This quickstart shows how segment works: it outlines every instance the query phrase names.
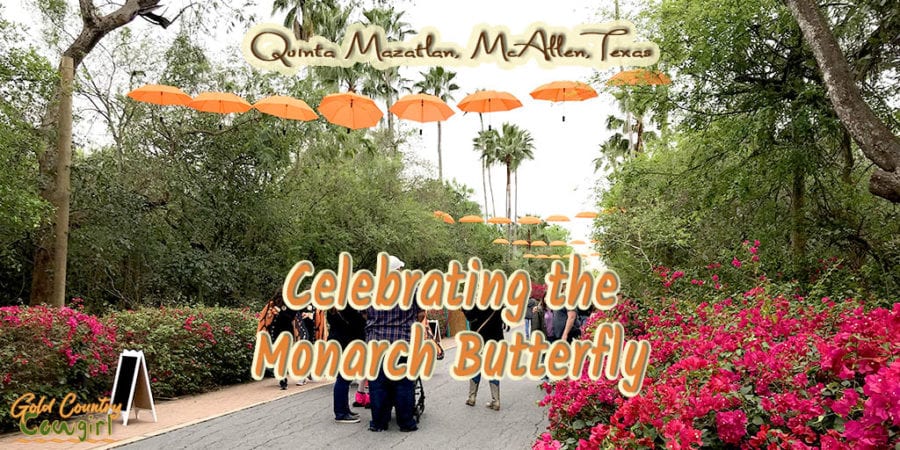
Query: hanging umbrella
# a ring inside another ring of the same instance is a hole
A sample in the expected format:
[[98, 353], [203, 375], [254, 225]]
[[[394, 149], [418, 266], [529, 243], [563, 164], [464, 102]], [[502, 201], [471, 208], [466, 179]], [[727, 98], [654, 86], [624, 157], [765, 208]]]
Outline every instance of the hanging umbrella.
[[547, 243], [542, 240], [537, 240], [539, 241], [534, 241], [531, 243], [531, 247], [532, 246], [538, 247], [547, 246]]
[[468, 215], [461, 217], [459, 220], [460, 223], [483, 223], [484, 221], [483, 217], [472, 215]]
[[205, 92], [196, 96], [187, 106], [199, 111], [216, 113], [221, 114], [238, 113], [242, 113], [246, 112], [252, 108], [251, 104], [235, 94], [220, 92]]
[[531, 216], [526, 216], [519, 218], [518, 223], [521, 224], [525, 225], [532, 224], [539, 224], [543, 221], [540, 218]]
[[401, 98], [389, 108], [389, 111], [401, 119], [416, 121], [421, 123], [442, 121], [446, 120], [455, 113], [443, 100], [436, 96], [428, 94], [410, 94]]
[[561, 256], [557, 254], [555, 254], [548, 256], [552, 259], [560, 259], [561, 257]]
[[587, 243], [583, 240], [572, 240], [570, 243], [569, 241], [569, 245], [584, 245]]
[[541, 259], [547, 259], [548, 257], [548, 255], [544, 254], [540, 254], [535, 256], [535, 257]]
[[503, 238], [498, 238], [491, 242], [494, 244], [509, 244], [509, 241]]
[[564, 215], [552, 215], [544, 219], [548, 222], [567, 222], [571, 220], [566, 216]]
[[261, 112], [278, 117], [292, 120], [303, 121], [315, 120], [318, 116], [315, 112], [307, 103], [302, 100], [285, 96], [271, 96], [258, 101], [252, 107]]
[[377, 124], [383, 116], [382, 112], [371, 98], [351, 92], [326, 95], [319, 105], [318, 110], [331, 123], [351, 129], [369, 128]]
[[449, 214], [445, 213], [442, 216], [443, 221], [446, 223], [450, 224], [454, 224], [455, 222], [453, 218]]
[[535, 255], [530, 253], [527, 253], [523, 255], [523, 258], [535, 258]]
[[574, 216], [577, 218], [585, 218], [592, 219], [597, 217], [598, 213], [591, 211], [583, 211], [578, 213]]
[[178, 88], [166, 85], [146, 85], [133, 90], [126, 95], [137, 101], [161, 105], [174, 105], [187, 106], [192, 100], [190, 96]]
[[549, 243], [550, 246], [565, 246], [567, 245], [565, 241], [559, 240], [554, 240]]
[[636, 69], [619, 72], [612, 77], [605, 83], [609, 86], [638, 85], [666, 85], [671, 84], [671, 79], [663, 73], [658, 71], [652, 71], [644, 69]]
[[[514, 96], [508, 92], [483, 90], [476, 92], [467, 96], [461, 101], [457, 105], [459, 109], [467, 112], [486, 113], [507, 111], [521, 107], [522, 103]], [[490, 123], [488, 129], [491, 129]]]
[[529, 245], [528, 241], [519, 239], [521, 240], [514, 240], [512, 243], [512, 245], [519, 246], [525, 246]]
[[[545, 100], [553, 102], [581, 101], [599, 96], [597, 92], [589, 85], [585, 83], [572, 81], [556, 81], [540, 86], [530, 93], [531, 97], [537, 100]], [[562, 115], [562, 121], [565, 122], [565, 115]]]
[[447, 213], [444, 212], [439, 210], [435, 210], [434, 212], [434, 216], [438, 218], [442, 217], [442, 216]]
[[510, 219], [506, 217], [499, 216], [497, 217], [492, 217], [487, 220], [487, 223], [496, 224], [509, 224], [513, 222]]

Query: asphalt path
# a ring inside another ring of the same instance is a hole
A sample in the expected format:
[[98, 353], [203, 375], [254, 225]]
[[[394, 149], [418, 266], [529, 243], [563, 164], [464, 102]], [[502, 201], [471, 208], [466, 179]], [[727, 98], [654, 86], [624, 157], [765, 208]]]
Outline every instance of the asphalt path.
[[[544, 395], [537, 382], [529, 380], [501, 380], [501, 411], [493, 411], [484, 406], [490, 399], [490, 391], [485, 379], [480, 387], [475, 407], [465, 406], [469, 383], [452, 379], [448, 370], [455, 358], [455, 349], [448, 349], [443, 361], [437, 361], [434, 376], [424, 383], [426, 402], [417, 432], [400, 432], [393, 418], [388, 432], [372, 432], [367, 429], [371, 415], [369, 409], [351, 408], [362, 416], [359, 424], [336, 424], [332, 411], [332, 384], [327, 385], [119, 447], [123, 449], [248, 449], [252, 448], [283, 449], [305, 448], [366, 449], [528, 449], [547, 427], [546, 410], [537, 405]], [[272, 383], [273, 389], [278, 389], [275, 380], [268, 379], [262, 382]], [[355, 388], [351, 386], [351, 403]]]

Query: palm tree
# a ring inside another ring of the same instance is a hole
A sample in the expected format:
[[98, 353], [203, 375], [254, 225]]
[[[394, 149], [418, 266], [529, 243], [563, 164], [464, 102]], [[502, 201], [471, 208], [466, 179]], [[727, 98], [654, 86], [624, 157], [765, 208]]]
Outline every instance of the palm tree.
[[[423, 79], [415, 84], [414, 87], [421, 92], [437, 96], [443, 101], [448, 102], [453, 98], [453, 91], [459, 90], [459, 86], [452, 82], [456, 76], [456, 72], [448, 71], [439, 66], [431, 68], [428, 72], [421, 72]], [[442, 128], [441, 121], [437, 121], [438, 139], [438, 144], [437, 148], [438, 156], [438, 168], [439, 180], [442, 181]]]
[[496, 143], [499, 137], [497, 130], [481, 130], [473, 141], [473, 149], [480, 153], [480, 159], [482, 163], [482, 173], [485, 207], [484, 211], [486, 215], [491, 213], [488, 207], [488, 192], [486, 178], [489, 174], [489, 169], [496, 161]]
[[321, 25], [329, 20], [341, 6], [334, 0], [274, 0], [272, 15], [287, 10], [284, 21], [284, 26], [292, 29], [296, 38], [307, 42], [315, 34], [320, 35], [336, 43], [338, 36], [332, 33], [328, 33], [327, 25], [324, 30]]
[[[385, 33], [385, 38], [389, 41], [402, 41], [409, 35], [415, 33], [408, 23], [401, 20], [405, 12], [396, 10], [392, 7], [385, 8], [380, 7], [366, 10], [363, 14], [368, 24], [381, 27]], [[395, 97], [409, 80], [401, 78], [398, 66], [382, 70], [371, 69], [364, 90], [368, 95], [385, 100], [388, 107], [392, 105]], [[388, 128], [391, 136], [393, 136], [393, 114], [387, 114]]]
[[506, 216], [511, 218], [512, 214], [511, 181], [513, 172], [517, 170], [519, 166], [523, 161], [533, 159], [534, 144], [530, 132], [512, 124], [504, 123], [502, 126], [502, 131], [496, 143], [496, 160], [503, 163], [506, 167]]

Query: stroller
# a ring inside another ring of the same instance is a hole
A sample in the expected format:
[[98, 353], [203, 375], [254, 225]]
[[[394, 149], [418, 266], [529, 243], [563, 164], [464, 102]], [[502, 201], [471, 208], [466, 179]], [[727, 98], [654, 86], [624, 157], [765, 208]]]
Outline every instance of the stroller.
[[[415, 395], [414, 412], [414, 416], [417, 422], [419, 422], [425, 408], [425, 395], [424, 386], [420, 377], [415, 380], [414, 395]], [[426, 332], [426, 338], [435, 342], [438, 349], [438, 353], [435, 359], [440, 360], [444, 359], [445, 353], [440, 340], [439, 326], [437, 331], [429, 325], [427, 318], [422, 322], [424, 323]]]

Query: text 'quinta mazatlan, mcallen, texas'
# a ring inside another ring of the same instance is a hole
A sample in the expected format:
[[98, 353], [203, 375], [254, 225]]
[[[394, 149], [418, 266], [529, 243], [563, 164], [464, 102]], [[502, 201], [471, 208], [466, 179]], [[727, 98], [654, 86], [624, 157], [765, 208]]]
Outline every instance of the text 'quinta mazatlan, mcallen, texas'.
[[634, 25], [627, 21], [613, 21], [601, 24], [584, 24], [572, 28], [554, 27], [541, 23], [532, 24], [523, 34], [513, 35], [507, 27], [483, 25], [475, 27], [466, 48], [441, 41], [439, 33], [435, 28], [424, 28], [411, 38], [403, 41], [389, 41], [383, 29], [375, 25], [352, 24], [348, 28], [340, 45], [320, 36], [313, 36], [306, 41], [297, 39], [291, 30], [280, 25], [267, 23], [255, 25], [245, 35], [242, 44], [242, 52], [249, 63], [259, 69], [277, 71], [291, 76], [304, 66], [333, 66], [348, 67], [358, 63], [367, 63], [378, 69], [399, 66], [475, 66], [487, 63], [495, 63], [502, 68], [512, 68], [534, 60], [543, 68], [565, 65], [584, 66], [598, 69], [619, 66], [651, 66], [659, 60], [659, 47], [653, 42], [635, 42]]

